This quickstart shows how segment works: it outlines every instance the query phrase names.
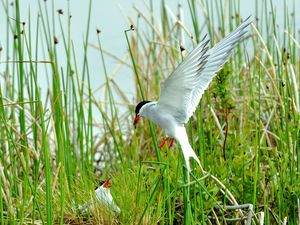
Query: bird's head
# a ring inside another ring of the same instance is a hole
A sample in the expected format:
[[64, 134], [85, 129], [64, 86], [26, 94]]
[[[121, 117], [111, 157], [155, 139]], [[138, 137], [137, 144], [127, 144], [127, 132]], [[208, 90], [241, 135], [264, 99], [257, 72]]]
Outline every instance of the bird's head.
[[136, 125], [139, 121], [141, 116], [142, 110], [144, 105], [150, 102], [151, 101], [142, 101], [138, 103], [135, 109], [135, 115], [134, 122], [133, 124], [136, 129]]
[[[111, 181], [110, 183], [111, 178], [109, 178], [105, 181], [100, 181], [100, 188], [105, 189], [109, 189], [111, 186]], [[96, 189], [98, 189], [97, 187]]]

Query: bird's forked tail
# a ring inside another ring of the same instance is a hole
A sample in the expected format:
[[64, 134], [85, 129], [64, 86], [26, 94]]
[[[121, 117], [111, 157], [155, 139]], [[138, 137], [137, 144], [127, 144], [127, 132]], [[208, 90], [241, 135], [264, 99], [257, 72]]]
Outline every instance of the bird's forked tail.
[[178, 137], [179, 144], [180, 143], [183, 154], [185, 161], [186, 166], [189, 174], [190, 170], [191, 172], [190, 165], [190, 158], [196, 159], [195, 160], [199, 165], [203, 173], [204, 171], [201, 164], [199, 159], [196, 155], [189, 142], [188, 139], [185, 129], [183, 133], [182, 131], [179, 139]]

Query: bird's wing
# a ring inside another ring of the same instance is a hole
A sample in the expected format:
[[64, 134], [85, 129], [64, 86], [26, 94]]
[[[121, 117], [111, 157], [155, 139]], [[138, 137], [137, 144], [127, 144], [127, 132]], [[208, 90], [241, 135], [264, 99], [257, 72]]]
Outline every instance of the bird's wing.
[[221, 68], [222, 65], [228, 60], [229, 56], [238, 43], [242, 36], [246, 33], [245, 28], [251, 23], [250, 16], [246, 20], [211, 49], [208, 48], [208, 41], [205, 37], [195, 49], [190, 52], [187, 56], [161, 85], [161, 93], [158, 105], [162, 111], [170, 114], [175, 117], [178, 123], [187, 123], [194, 112], [204, 92], [207, 88], [212, 79]]

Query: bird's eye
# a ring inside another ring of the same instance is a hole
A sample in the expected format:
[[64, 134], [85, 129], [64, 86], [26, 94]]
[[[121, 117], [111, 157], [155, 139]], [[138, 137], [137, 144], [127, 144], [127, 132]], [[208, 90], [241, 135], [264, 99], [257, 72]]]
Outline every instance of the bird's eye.
[[99, 185], [95, 187], [95, 190], [101, 186], [106, 182], [102, 180], [99, 182]]

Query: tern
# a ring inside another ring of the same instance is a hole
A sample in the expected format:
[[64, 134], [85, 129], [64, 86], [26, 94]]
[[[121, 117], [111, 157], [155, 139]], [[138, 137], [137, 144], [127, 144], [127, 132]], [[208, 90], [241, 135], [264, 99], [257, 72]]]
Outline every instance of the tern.
[[181, 147], [185, 161], [186, 167], [189, 174], [190, 170], [190, 158], [193, 158], [199, 165], [203, 172], [204, 171], [198, 158], [192, 148], [189, 142], [186, 130], [184, 126], [195, 111], [204, 92], [208, 87], [209, 84], [228, 59], [232, 52], [246, 32], [246, 28], [251, 24], [250, 16], [244, 21], [239, 26], [213, 47], [209, 49], [209, 40], [207, 40], [207, 34], [201, 41], [186, 57], [168, 77], [161, 84], [161, 93], [158, 101], [142, 101], [137, 104], [135, 110], [134, 127], [138, 123], [141, 117], [146, 118], [161, 127], [166, 134], [166, 137], [160, 146], [161, 148], [170, 137], [171, 141], [170, 147], [173, 145], [174, 139], [178, 141]]
[[[110, 182], [110, 178], [105, 181], [101, 181], [99, 187], [95, 189], [95, 197], [96, 203], [101, 204], [105, 207], [113, 212], [118, 215], [119, 215], [121, 211], [120, 208], [116, 205], [110, 192], [111, 183]], [[89, 210], [94, 208], [94, 203], [95, 203], [94, 199], [91, 199], [91, 200], [84, 204], [78, 207], [79, 211], [84, 214], [86, 214], [90, 211]]]

